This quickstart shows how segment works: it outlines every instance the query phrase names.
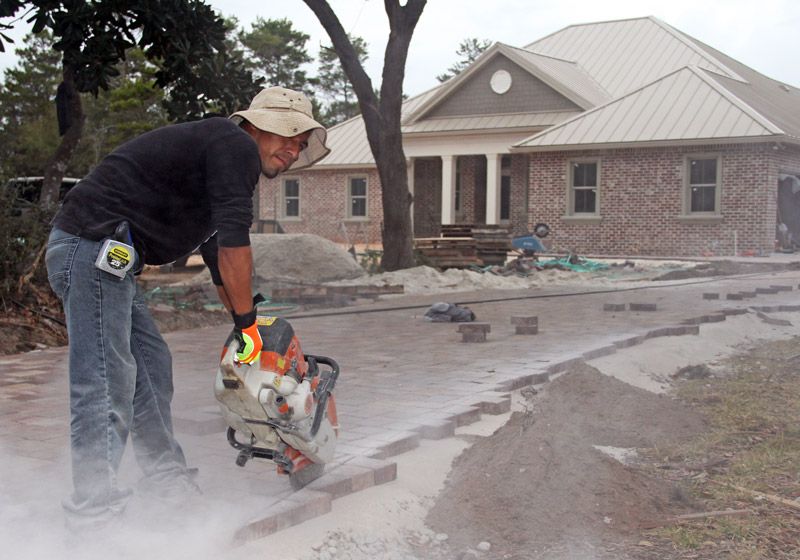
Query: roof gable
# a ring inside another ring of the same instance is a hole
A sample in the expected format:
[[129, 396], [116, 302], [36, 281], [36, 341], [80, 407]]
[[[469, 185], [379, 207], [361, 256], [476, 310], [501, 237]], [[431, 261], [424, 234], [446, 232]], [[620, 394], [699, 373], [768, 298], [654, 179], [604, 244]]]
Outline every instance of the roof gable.
[[[447, 82], [415, 110], [405, 122], [410, 124], [435, 115], [441, 117], [489, 114], [526, 113], [541, 111], [586, 110], [609, 98], [608, 94], [573, 62], [528, 52], [496, 42], [469, 67]], [[504, 69], [512, 75], [512, 88], [506, 93], [501, 95], [493, 92], [489, 85], [490, 77], [499, 69]], [[479, 95], [473, 102], [466, 99], [471, 95]]]
[[602, 106], [575, 117], [517, 144], [516, 148], [542, 149], [574, 149], [639, 142], [708, 141], [736, 138], [772, 137], [784, 134], [781, 130], [736, 97], [696, 67], [684, 67], [654, 82]]
[[[530, 113], [554, 111], [581, 111], [580, 107], [568, 99], [537, 77], [499, 53], [474, 72], [447, 96], [425, 113], [425, 118], [518, 113]], [[490, 85], [491, 77], [498, 71], [506, 71], [511, 77], [511, 88], [503, 94], [494, 93]]]

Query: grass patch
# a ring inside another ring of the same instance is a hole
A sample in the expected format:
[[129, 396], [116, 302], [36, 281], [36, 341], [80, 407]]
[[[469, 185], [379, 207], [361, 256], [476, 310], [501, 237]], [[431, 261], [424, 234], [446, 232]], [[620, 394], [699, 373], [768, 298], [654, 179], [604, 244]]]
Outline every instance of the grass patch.
[[714, 517], [667, 526], [647, 533], [649, 538], [669, 547], [680, 557], [748, 559], [800, 559], [800, 510], [787, 503], [775, 503], [781, 499], [794, 503], [800, 494], [800, 337], [789, 340], [768, 342], [752, 350], [730, 358], [724, 362], [721, 374], [705, 379], [686, 381], [676, 391], [678, 397], [693, 404], [707, 416], [710, 424], [709, 432], [685, 444], [667, 449], [654, 450], [653, 454], [674, 468], [669, 478], [681, 482], [698, 511], [716, 511], [728, 509], [749, 509], [752, 514], [735, 517]]

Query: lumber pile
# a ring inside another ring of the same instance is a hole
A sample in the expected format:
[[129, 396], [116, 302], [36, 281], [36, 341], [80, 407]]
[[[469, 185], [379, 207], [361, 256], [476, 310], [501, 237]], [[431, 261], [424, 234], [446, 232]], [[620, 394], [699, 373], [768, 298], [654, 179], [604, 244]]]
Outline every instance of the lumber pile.
[[456, 224], [452, 225], [442, 225], [441, 236], [433, 238], [415, 238], [415, 248], [435, 266], [439, 268], [466, 268], [470, 266], [479, 266], [500, 265], [504, 264], [508, 253], [511, 249], [511, 241], [508, 229], [497, 226], [465, 224]]

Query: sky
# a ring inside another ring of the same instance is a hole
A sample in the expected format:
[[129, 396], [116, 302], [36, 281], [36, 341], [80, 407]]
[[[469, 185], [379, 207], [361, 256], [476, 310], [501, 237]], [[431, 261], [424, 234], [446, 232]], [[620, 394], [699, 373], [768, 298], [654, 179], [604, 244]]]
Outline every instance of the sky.
[[[800, 27], [800, 2], [793, 0], [602, 0], [429, 0], [421, 16], [410, 45], [403, 92], [413, 97], [437, 85], [436, 77], [459, 59], [455, 52], [462, 39], [473, 37], [521, 47], [570, 25], [583, 23], [649, 16], [655, 16], [681, 31], [721, 51], [772, 78], [800, 87], [800, 66], [797, 62], [797, 31]], [[321, 43], [329, 43], [328, 36], [309, 8], [300, 0], [284, 0], [280, 2], [245, 0], [210, 0], [210, 4], [225, 16], [235, 16], [246, 29], [258, 16], [266, 19], [289, 18], [296, 28], [311, 36], [306, 48], [315, 57]], [[388, 24], [382, 0], [329, 0], [346, 31], [365, 38], [370, 49], [366, 69], [376, 87], [380, 84], [384, 49], [388, 35]], [[13, 52], [0, 55], [0, 70], [14, 64]], [[25, 30], [17, 29], [13, 35], [19, 43]]]

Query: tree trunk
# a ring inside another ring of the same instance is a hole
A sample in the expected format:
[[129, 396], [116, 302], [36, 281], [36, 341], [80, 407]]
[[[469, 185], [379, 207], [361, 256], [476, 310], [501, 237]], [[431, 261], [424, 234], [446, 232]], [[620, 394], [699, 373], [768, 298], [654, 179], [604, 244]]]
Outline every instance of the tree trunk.
[[389, 18], [390, 34], [385, 53], [380, 100], [376, 96], [370, 79], [364, 70], [353, 47], [336, 15], [325, 0], [304, 0], [317, 17], [328, 33], [358, 99], [371, 150], [377, 166], [381, 184], [384, 221], [382, 227], [383, 255], [381, 263], [382, 268], [388, 271], [411, 267], [415, 264], [413, 253], [410, 208], [412, 198], [408, 190], [405, 155], [403, 151], [401, 127], [402, 87], [409, 44], [415, 27], [427, 0], [407, 0], [403, 7], [398, 0], [384, 0], [385, 9]]
[[82, 107], [80, 95], [75, 85], [73, 68], [68, 65], [64, 65], [62, 82], [59, 86], [56, 100], [59, 125], [59, 131], [62, 136], [60, 143], [54, 154], [45, 167], [40, 203], [43, 208], [51, 208], [56, 206], [58, 202], [60, 187], [68, 165], [81, 139], [85, 118]]

